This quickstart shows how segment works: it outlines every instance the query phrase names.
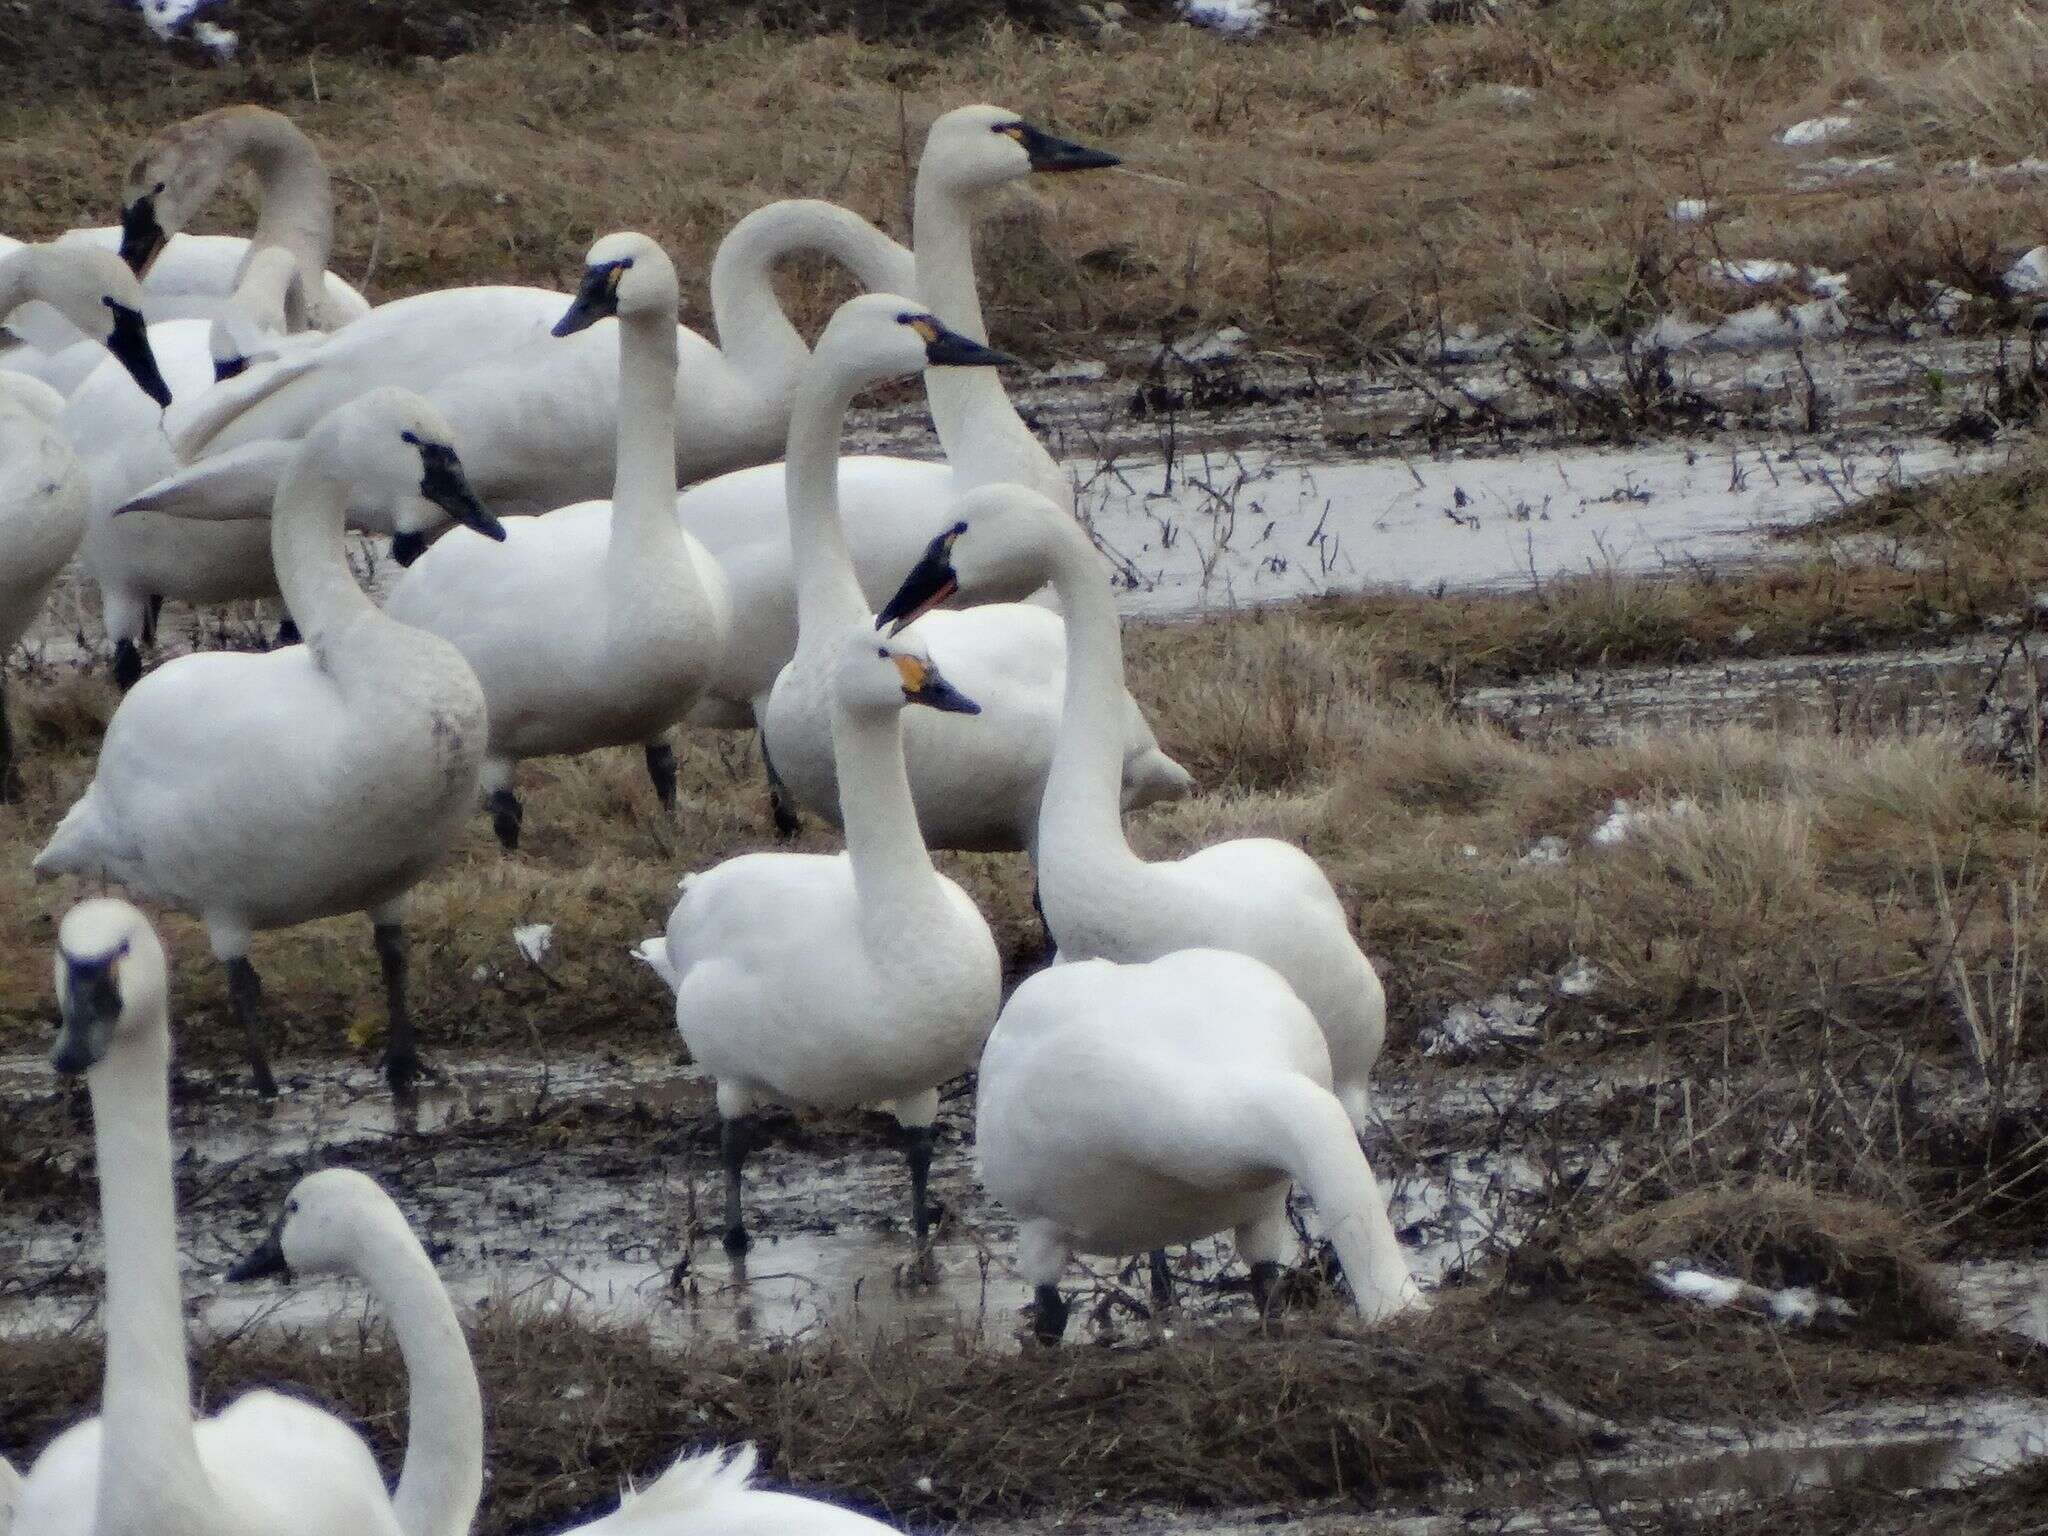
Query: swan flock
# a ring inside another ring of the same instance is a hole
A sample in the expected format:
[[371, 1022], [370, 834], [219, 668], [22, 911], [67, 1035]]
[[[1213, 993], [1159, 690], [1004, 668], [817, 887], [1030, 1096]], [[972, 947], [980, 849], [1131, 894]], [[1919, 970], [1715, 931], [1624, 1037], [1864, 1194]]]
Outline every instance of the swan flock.
[[[724, 1175], [723, 1241], [744, 1284], [746, 1166], [763, 1110], [885, 1110], [899, 1128], [913, 1259], [931, 1263], [933, 1142], [942, 1089], [972, 1075], [978, 1177], [1016, 1225], [1015, 1270], [1033, 1289], [1029, 1347], [1055, 1346], [1068, 1326], [1067, 1266], [1229, 1235], [1262, 1310], [1299, 1247], [1288, 1201], [1303, 1192], [1367, 1325], [1425, 1308], [1362, 1147], [1387, 1014], [1383, 988], [1327, 875], [1292, 842], [1240, 837], [1161, 861], [1134, 852], [1124, 817], [1193, 789], [1128, 690], [1110, 571], [1075, 512], [1071, 481], [1010, 401], [981, 310], [972, 235], [984, 193], [1033, 176], [1108, 172], [1120, 162], [992, 105], [939, 116], [916, 172], [910, 249], [829, 202], [775, 202], [734, 225], [709, 272], [715, 337], [682, 327], [676, 266], [646, 234], [604, 233], [560, 291], [504, 284], [435, 290], [374, 305], [329, 270], [335, 206], [318, 146], [276, 111], [233, 106], [168, 127], [141, 148], [113, 225], [0, 248], [0, 652], [18, 644], [73, 568], [96, 589], [119, 696], [90, 778], [44, 836], [34, 873], [73, 883], [55, 944], [57, 1071], [90, 1097], [106, 1256], [102, 1411], [64, 1431], [19, 1473], [0, 1460], [0, 1536], [463, 1535], [484, 1496], [486, 1413], [460, 1316], [392, 1195], [362, 1174], [331, 1168], [304, 1177], [232, 1280], [338, 1273], [361, 1281], [390, 1320], [410, 1380], [409, 1441], [395, 1489], [354, 1427], [299, 1397], [257, 1390], [195, 1417], [180, 1284], [170, 1108], [172, 981], [152, 910], [185, 912], [206, 932], [257, 1096], [277, 1096], [256, 936], [338, 914], [366, 915], [382, 988], [384, 1074], [402, 1106], [431, 1072], [431, 1011], [416, 1006], [406, 907], [483, 816], [510, 861], [530, 820], [519, 764], [625, 746], [641, 756], [660, 815], [680, 817], [677, 732], [758, 730], [779, 836], [811, 817], [844, 834], [842, 853], [765, 846], [680, 878], [667, 926], [632, 951], [672, 992], [677, 1035], [714, 1086]], [[751, 1447], [686, 1454], [580, 1532], [885, 1531], [852, 1511], [754, 1486]], [[1020, 853], [1056, 962], [1008, 989], [990, 923], [933, 852]], [[889, 381], [922, 381], [942, 455], [930, 461], [843, 451], [852, 402]], [[280, 606], [274, 648], [156, 656], [160, 610], [256, 597]], [[864, 288], [810, 341], [782, 313], [769, 274], [798, 250], [838, 260]], [[259, 215], [246, 239], [188, 230], [238, 167], [256, 173]], [[10, 738], [0, 673], [0, 801], [40, 769]], [[351, 560], [364, 538], [388, 543], [397, 578], [374, 600]]]

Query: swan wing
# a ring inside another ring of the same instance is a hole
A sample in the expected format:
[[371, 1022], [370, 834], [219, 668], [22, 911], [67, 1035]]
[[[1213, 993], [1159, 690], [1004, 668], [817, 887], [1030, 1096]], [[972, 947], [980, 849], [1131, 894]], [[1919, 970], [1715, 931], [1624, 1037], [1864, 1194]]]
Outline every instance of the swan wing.
[[225, 1508], [237, 1522], [224, 1528], [237, 1533], [293, 1531], [298, 1536], [401, 1536], [379, 1468], [363, 1440], [333, 1415], [293, 1397], [262, 1390], [245, 1393], [219, 1414], [195, 1426], [200, 1458]]

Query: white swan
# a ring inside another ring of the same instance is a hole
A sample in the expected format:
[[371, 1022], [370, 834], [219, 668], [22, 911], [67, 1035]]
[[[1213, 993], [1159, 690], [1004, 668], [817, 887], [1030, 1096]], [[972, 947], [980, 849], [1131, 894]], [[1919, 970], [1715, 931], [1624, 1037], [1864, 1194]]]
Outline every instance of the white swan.
[[1035, 1289], [1037, 1336], [1050, 1344], [1063, 1334], [1068, 1308], [1058, 1289], [1059, 1275], [1076, 1252], [1117, 1257], [1232, 1231], [1263, 1307], [1271, 1277], [1297, 1246], [1285, 1203], [1290, 1182], [1298, 1179], [1313, 1200], [1364, 1317], [1376, 1321], [1421, 1304], [1379, 1190], [1343, 1108], [1332, 1093], [1329, 1056], [1316, 1022], [1278, 974], [1260, 962], [1222, 950], [1188, 948], [1139, 965], [1093, 960], [1055, 966], [1026, 979], [1005, 1006], [980, 1062], [976, 1122], [977, 1161], [982, 1182], [1019, 1221], [1018, 1268]]
[[[410, 1383], [407, 1453], [393, 1501], [404, 1536], [466, 1536], [474, 1519], [483, 1477], [483, 1409], [471, 1355], [449, 1300], [427, 1256], [397, 1207], [371, 1179], [349, 1170], [327, 1170], [307, 1176], [295, 1186], [271, 1235], [230, 1272], [230, 1279], [249, 1280], [268, 1275], [346, 1275], [362, 1282], [392, 1325]], [[561, 1533], [568, 1536], [872, 1536], [891, 1529], [828, 1503], [750, 1487], [752, 1446], [685, 1456], [644, 1489], [625, 1491], [617, 1512]]]
[[[31, 627], [49, 591], [85, 535], [91, 483], [62, 424], [64, 403], [52, 388], [20, 373], [0, 373], [0, 802], [9, 799], [14, 772], [5, 701], [4, 659]], [[20, 247], [0, 259], [0, 321], [28, 302], [45, 302], [67, 316], [67, 323], [96, 337], [95, 351], [112, 351], [107, 393], [152, 415], [170, 396], [139, 309], [140, 287], [116, 257], [95, 251], [88, 256], [53, 245]]]
[[357, 587], [343, 544], [344, 465], [359, 495], [375, 495], [400, 528], [425, 529], [445, 515], [486, 531], [497, 527], [468, 491], [443, 422], [415, 395], [377, 390], [329, 417], [307, 439], [282, 488], [271, 526], [276, 569], [308, 644], [259, 655], [219, 653], [179, 657], [159, 668], [127, 695], [108, 726], [93, 781], [34, 861], [38, 875], [68, 873], [110, 881], [200, 915], [227, 976], [259, 1090], [275, 1092], [262, 1041], [257, 975], [247, 957], [252, 932], [354, 911], [371, 914], [391, 1024], [384, 1063], [396, 1091], [408, 1091], [418, 1065], [405, 996], [404, 892], [445, 856], [474, 804], [488, 729], [481, 687], [453, 646], [385, 617]]
[[1325, 1032], [1338, 1100], [1361, 1129], [1369, 1110], [1368, 1078], [1385, 1040], [1385, 997], [1379, 978], [1352, 935], [1346, 911], [1319, 865], [1298, 847], [1272, 838], [1245, 838], [1216, 843], [1178, 860], [1147, 862], [1130, 850], [1119, 815], [1120, 729], [1125, 719], [1121, 638], [1113, 598], [1092, 545], [1077, 523], [1052, 503], [1021, 488], [986, 487], [961, 500], [961, 523], [938, 538], [881, 616], [900, 628], [963, 582], [1049, 575], [1066, 617], [1069, 647], [1062, 721], [1040, 812], [1036, 862], [1043, 916], [1062, 959], [1138, 963], [1193, 946], [1234, 950], [1266, 962], [1291, 985]]
[[268, 1237], [228, 1271], [230, 1281], [246, 1282], [274, 1275], [343, 1275], [362, 1281], [390, 1324], [405, 1365], [409, 1388], [407, 1451], [391, 1503], [404, 1536], [467, 1536], [479, 1506], [483, 1480], [484, 1425], [480, 1392], [467, 1339], [436, 1270], [401, 1211], [373, 1179], [351, 1169], [328, 1169], [305, 1176], [293, 1187]]
[[375, 1461], [361, 1439], [332, 1416], [295, 1399], [262, 1390], [247, 1393], [195, 1426], [181, 1306], [169, 1117], [168, 985], [163, 950], [148, 922], [125, 902], [102, 898], [81, 903], [67, 914], [59, 930], [56, 974], [63, 1020], [53, 1062], [67, 1077], [83, 1073], [91, 1097], [106, 1257], [106, 1363], [101, 1416], [63, 1432], [38, 1458], [24, 1481], [12, 1536], [312, 1536], [401, 1536]]
[[19, 1474], [4, 1458], [0, 1458], [0, 1536], [11, 1536], [21, 1497], [22, 1480]]
[[167, 433], [216, 382], [222, 338], [244, 350], [278, 334], [299, 283], [294, 256], [279, 246], [255, 251], [227, 310], [212, 320], [180, 319], [150, 325], [147, 335], [175, 401], [167, 416], [135, 394], [112, 361], [103, 362], [72, 393], [59, 423], [77, 446], [90, 480], [90, 508], [81, 552], [84, 566], [99, 589], [104, 630], [114, 649], [114, 678], [124, 691], [142, 674], [141, 648], [153, 635], [156, 612], [165, 598], [196, 604], [278, 597], [266, 523], [248, 520], [201, 522], [144, 511], [130, 517], [116, 515], [139, 491], [176, 469]]
[[[536, 513], [606, 494], [614, 472], [613, 441], [619, 409], [616, 341], [606, 329], [561, 342], [548, 334], [570, 297], [532, 288], [476, 287], [425, 293], [382, 306], [321, 346], [255, 366], [214, 393], [176, 437], [180, 457], [198, 464], [225, 450], [241, 449], [280, 465], [288, 447], [320, 414], [374, 384], [396, 384], [421, 391], [457, 426], [478, 492], [497, 513]], [[913, 277], [908, 253], [856, 215], [827, 203], [790, 200], [756, 210], [739, 221], [720, 244], [709, 279], [718, 346], [689, 329], [678, 330], [678, 403], [674, 440], [677, 473], [687, 481], [775, 457], [786, 431], [791, 395], [809, 350], [780, 308], [771, 279], [776, 261], [797, 251], [818, 250], [837, 258], [869, 285], [898, 290]]]
[[674, 518], [677, 274], [661, 246], [643, 234], [619, 233], [602, 238], [590, 249], [580, 292], [553, 329], [565, 337], [616, 315], [619, 362], [616, 479], [612, 498], [512, 522], [501, 544], [459, 532], [429, 548], [388, 595], [384, 611], [399, 621], [442, 636], [464, 654], [483, 686], [491, 722], [482, 785], [502, 845], [516, 848], [524, 812], [512, 784], [518, 760], [640, 743], [665, 809], [674, 810], [677, 774], [666, 732], [687, 714], [722, 656], [731, 608], [719, 568]]
[[772, 853], [745, 854], [685, 880], [664, 937], [646, 940], [634, 951], [675, 989], [677, 1027], [695, 1060], [715, 1077], [726, 1175], [725, 1247], [736, 1256], [747, 1248], [740, 1189], [752, 1111], [772, 1103], [841, 1110], [869, 1104], [886, 1108], [900, 1124], [911, 1172], [914, 1228], [921, 1249], [928, 1238], [927, 1184], [940, 1085], [972, 1068], [1000, 1001], [1000, 960], [986, 922], [964, 890], [934, 869], [919, 835], [904, 766], [900, 717], [909, 702], [948, 712], [971, 712], [977, 707], [943, 680], [914, 637], [878, 640], [856, 590], [821, 576], [820, 606], [834, 611], [833, 724], [844, 772], [847, 852], [837, 856]]

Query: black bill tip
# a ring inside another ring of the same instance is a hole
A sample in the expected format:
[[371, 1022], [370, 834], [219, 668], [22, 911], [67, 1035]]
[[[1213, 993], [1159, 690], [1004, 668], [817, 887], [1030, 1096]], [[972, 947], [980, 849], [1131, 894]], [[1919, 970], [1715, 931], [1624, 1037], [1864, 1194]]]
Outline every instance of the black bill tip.
[[214, 382], [222, 383], [237, 377], [246, 372], [250, 365], [250, 360], [245, 355], [226, 358], [215, 358], [214, 363]]
[[1026, 151], [1032, 172], [1055, 174], [1117, 167], [1123, 163], [1117, 155], [1060, 138], [1028, 123], [1017, 123], [1012, 132]]
[[113, 316], [112, 327], [106, 343], [108, 350], [122, 365], [146, 395], [161, 408], [168, 408], [172, 399], [171, 391], [162, 376], [148, 339], [146, 322], [141, 312], [108, 297], [103, 300]]
[[618, 288], [621, 276], [632, 265], [631, 258], [596, 264], [585, 268], [581, 283], [569, 309], [552, 329], [551, 334], [557, 338], [565, 337], [585, 329], [603, 319], [616, 316], [618, 309]]
[[946, 602], [959, 590], [959, 579], [950, 559], [953, 545], [966, 530], [965, 522], [959, 522], [934, 538], [896, 592], [876, 615], [876, 629], [888, 627], [891, 635], [897, 634], [924, 614]]
[[933, 669], [928, 669], [924, 687], [910, 696], [912, 701], [941, 712], [977, 715], [981, 712], [981, 706], [957, 690]]
[[274, 1276], [290, 1281], [291, 1272], [283, 1251], [281, 1241], [282, 1223], [274, 1227], [258, 1247], [246, 1255], [228, 1270], [226, 1278], [231, 1282], [246, 1282]]
[[422, 461], [421, 495], [443, 511], [453, 520], [495, 541], [503, 542], [507, 535], [502, 524], [486, 511], [470, 486], [455, 451], [448, 445], [422, 440], [408, 431], [405, 438], [417, 447]]
[[167, 245], [169, 237], [157, 218], [154, 196], [143, 194], [122, 209], [119, 256], [138, 278], [144, 277]]
[[426, 550], [428, 544], [424, 535], [416, 532], [400, 532], [391, 537], [390, 552], [393, 559], [401, 568], [410, 567]]
[[125, 940], [108, 954], [82, 957], [59, 951], [65, 968], [59, 1036], [51, 1056], [52, 1067], [63, 1076], [75, 1076], [90, 1070], [105, 1057], [124, 1007], [115, 966], [129, 950]]
[[996, 367], [1017, 366], [1018, 359], [954, 332], [935, 317], [928, 314], [901, 316], [904, 323], [910, 324], [924, 340], [927, 366], [972, 367]]

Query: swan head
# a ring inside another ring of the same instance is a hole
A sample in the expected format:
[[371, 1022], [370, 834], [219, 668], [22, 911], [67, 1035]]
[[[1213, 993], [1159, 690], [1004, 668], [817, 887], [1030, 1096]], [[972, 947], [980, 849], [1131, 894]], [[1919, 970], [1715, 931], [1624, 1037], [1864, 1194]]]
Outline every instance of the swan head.
[[150, 922], [132, 905], [114, 898], [95, 898], [73, 906], [60, 924], [54, 970], [60, 1013], [59, 1035], [51, 1060], [57, 1072], [71, 1077], [88, 1071], [103, 1061], [119, 1041], [135, 1031], [161, 1025], [167, 998], [166, 966], [162, 946]]
[[1054, 136], [1006, 108], [979, 103], [947, 112], [932, 123], [919, 175], [932, 174], [954, 189], [970, 192], [985, 189], [1035, 173], [1062, 173], [1120, 166], [1119, 156]]
[[425, 534], [449, 518], [499, 542], [506, 536], [502, 525], [485, 510], [469, 485], [454, 445], [454, 430], [443, 415], [418, 394], [392, 385], [370, 391], [331, 413], [314, 437], [325, 442], [333, 465], [352, 485], [350, 505], [387, 516], [397, 534]]
[[280, 1214], [262, 1243], [228, 1270], [229, 1281], [242, 1282], [278, 1275], [289, 1281], [294, 1275], [356, 1274], [366, 1223], [404, 1219], [377, 1182], [354, 1169], [326, 1169], [306, 1176], [293, 1187]]
[[295, 126], [278, 112], [243, 104], [201, 114], [164, 128], [145, 145], [129, 171], [122, 195], [120, 257], [139, 278], [146, 275], [174, 234], [186, 228], [217, 189], [254, 136], [302, 138]]
[[861, 630], [847, 641], [834, 679], [838, 702], [850, 714], [890, 714], [916, 703], [945, 713], [980, 714], [980, 706], [960, 693], [944, 679], [920, 637], [909, 634], [883, 639]]
[[1014, 365], [1017, 360], [953, 331], [916, 301], [889, 294], [866, 294], [848, 301], [835, 312], [819, 339], [813, 354], [819, 365], [854, 390], [938, 366], [984, 367]]
[[1039, 492], [1011, 482], [979, 487], [955, 500], [955, 521], [932, 539], [918, 562], [876, 617], [876, 627], [898, 635], [918, 618], [963, 592], [975, 600], [1036, 591], [1051, 575], [1065, 543], [1079, 548], [1086, 541], [1076, 521]]
[[52, 305], [88, 337], [103, 344], [141, 388], [159, 406], [168, 407], [172, 398], [151, 348], [142, 309], [143, 295], [139, 281], [114, 254], [82, 241], [66, 240], [49, 244], [23, 247], [6, 258], [7, 265], [22, 263], [30, 277], [23, 299], [40, 299]]
[[673, 318], [679, 305], [679, 290], [674, 265], [658, 243], [647, 235], [622, 231], [600, 238], [589, 250], [579, 288], [570, 308], [551, 330], [556, 338], [574, 334], [605, 318], [647, 315]]

